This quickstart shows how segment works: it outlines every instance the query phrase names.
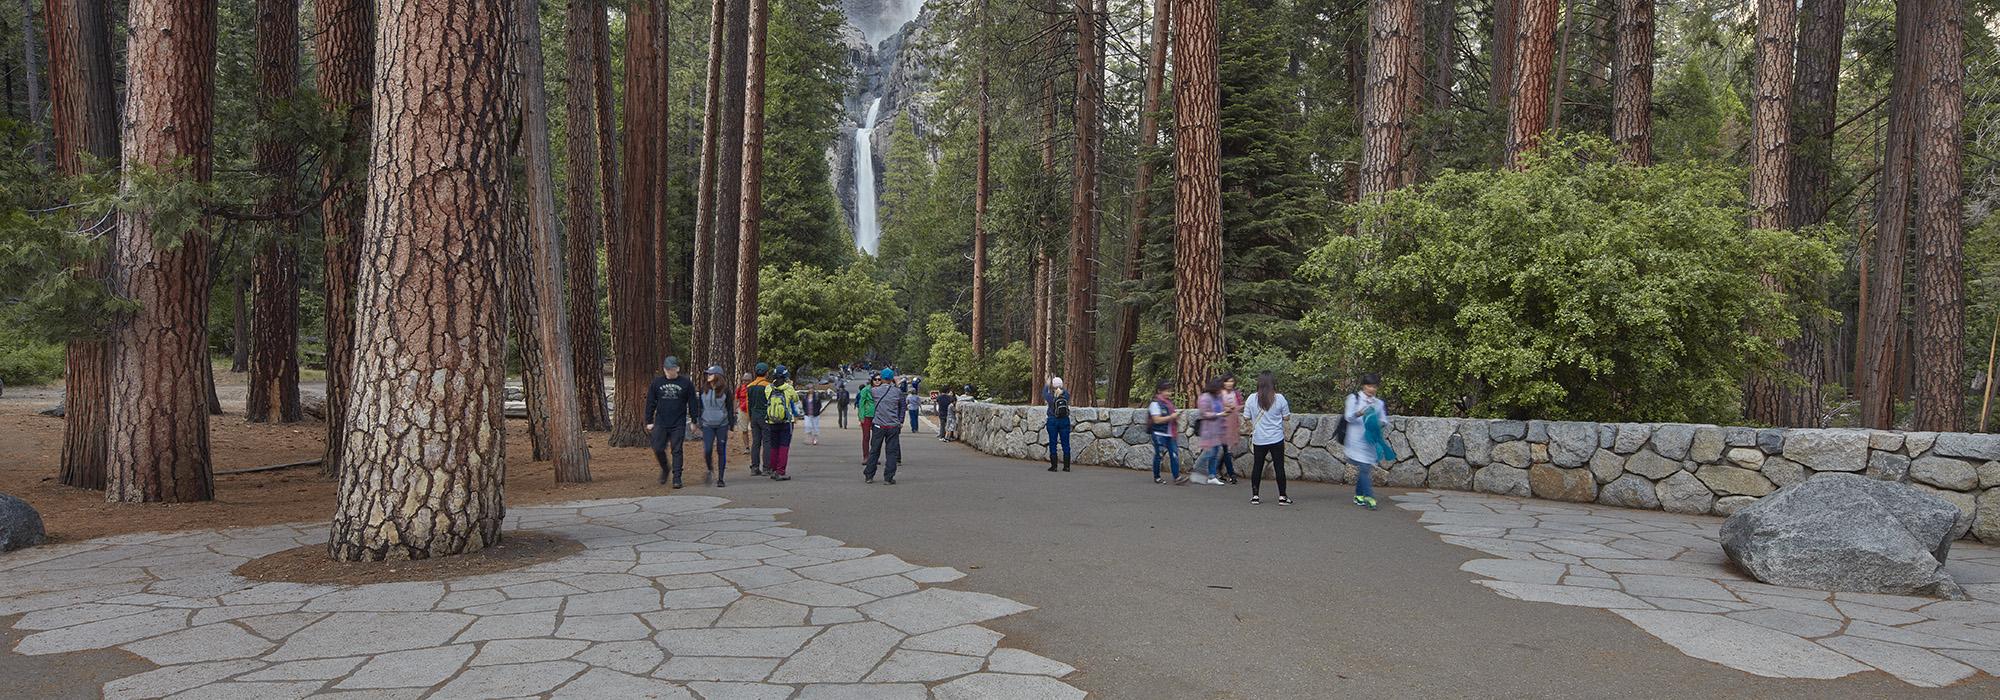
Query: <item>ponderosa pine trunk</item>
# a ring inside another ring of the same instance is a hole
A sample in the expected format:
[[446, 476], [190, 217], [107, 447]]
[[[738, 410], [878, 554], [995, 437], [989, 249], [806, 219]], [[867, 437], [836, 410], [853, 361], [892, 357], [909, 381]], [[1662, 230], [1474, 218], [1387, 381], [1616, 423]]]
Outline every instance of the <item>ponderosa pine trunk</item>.
[[975, 50], [979, 56], [976, 81], [977, 97], [973, 251], [971, 289], [971, 314], [969, 339], [972, 355], [976, 360], [984, 356], [987, 331], [987, 217], [989, 201], [990, 137], [990, 77], [989, 73], [990, 31], [989, 24], [990, 0], [979, 0]]
[[[296, 140], [272, 130], [254, 146], [257, 173], [269, 183], [256, 209], [265, 220], [253, 274], [252, 352], [244, 418], [249, 422], [295, 423], [302, 419], [299, 392], [298, 336], [299, 266], [297, 219], [293, 214], [299, 151]], [[296, 99], [299, 83], [300, 47], [298, 0], [256, 0], [255, 45], [258, 92], [255, 105], [260, 123], [273, 128], [285, 104]]]
[[[1033, 242], [1033, 318], [1031, 330], [1031, 364], [1030, 403], [1038, 403], [1051, 375], [1055, 373], [1053, 326], [1049, 319], [1053, 316], [1055, 283], [1047, 241], [1038, 236]], [[1042, 174], [1046, 181], [1053, 182], [1055, 177], [1055, 140], [1056, 106], [1054, 81], [1046, 78], [1043, 82], [1043, 109], [1041, 125], [1040, 153]], [[1041, 236], [1052, 235], [1055, 223], [1045, 209], [1040, 221]]]
[[1964, 8], [1962, 0], [1931, 0], [1923, 4], [1923, 37], [1917, 44], [1924, 53], [1915, 140], [1916, 244], [1912, 361], [1915, 372], [1913, 391], [1913, 429], [1925, 431], [1956, 431], [1964, 429], [1964, 321], [1962, 163], [1963, 152], [1962, 121], [1964, 113]]
[[664, 177], [665, 121], [663, 81], [666, 71], [662, 13], [656, 0], [632, 2], [626, 17], [627, 42], [625, 85], [624, 191], [632, 196], [623, 198], [619, 229], [609, 230], [607, 260], [613, 343], [615, 392], [610, 443], [613, 447], [636, 447], [650, 443], [644, 417], [650, 383], [663, 358], [658, 337], [665, 329], [655, 327], [657, 241], [655, 227], [666, 198], [655, 190], [654, 178]]
[[[1649, 165], [1652, 161], [1651, 133], [1652, 129], [1651, 106], [1652, 96], [1655, 30], [1654, 23], [1654, 0], [1617, 0], [1616, 36], [1612, 75], [1613, 97], [1612, 120], [1612, 138], [1626, 161], [1638, 165]], [[1808, 0], [1838, 4], [1843, 0]]]
[[[200, 501], [214, 497], [208, 423], [209, 362], [207, 357], [206, 328], [210, 283], [208, 234], [197, 225], [165, 229], [152, 210], [136, 207], [120, 211], [110, 291], [138, 303], [137, 310], [116, 320], [109, 333], [110, 385], [119, 389], [109, 394], [106, 499], [113, 502]], [[129, 6], [128, 85], [125, 107], [123, 149], [123, 188], [129, 196], [148, 172], [204, 183], [211, 175], [217, 7], [203, 0], [132, 0]]]
[[[690, 316], [690, 341], [688, 351], [698, 368], [721, 363], [723, 359], [711, 355], [711, 320], [714, 313], [714, 260], [715, 256], [714, 211], [720, 103], [720, 86], [723, 50], [722, 41], [727, 8], [725, 0], [713, 0], [711, 7], [701, 140], [696, 188]], [[735, 383], [736, 376], [725, 377], [726, 383]]]
[[[1844, 0], [1807, 0], [1799, 8], [1791, 135], [1793, 152], [1789, 181], [1787, 225], [1797, 230], [1825, 223], [1831, 199], [1831, 178], [1837, 165], [1833, 152], [1833, 134], [1837, 120], [1837, 98], [1845, 8]], [[1818, 388], [1830, 382], [1826, 343], [1833, 334], [1823, 321], [1808, 317], [1800, 319], [1800, 336], [1792, 341], [1785, 369], [1799, 377], [1808, 391], [1787, 404], [1787, 412], [1794, 421], [1787, 424], [1817, 427], [1822, 412]]]
[[598, 252], [602, 242], [602, 212], [598, 209], [599, 145], [597, 110], [594, 16], [604, 12], [601, 0], [569, 0], [566, 16], [566, 153], [567, 157], [565, 257], [569, 314], [572, 324], [574, 359], [581, 423], [587, 431], [602, 431], [610, 429], [604, 386], [604, 346], [598, 283]]
[[510, 56], [517, 78], [515, 89], [520, 110], [520, 162], [524, 163], [523, 194], [517, 199], [519, 227], [509, 231], [506, 269], [510, 282], [510, 304], [523, 308], [514, 317], [514, 333], [524, 367], [524, 386], [531, 425], [540, 425], [542, 456], [553, 461], [558, 483], [590, 482], [590, 454], [578, 412], [571, 325], [563, 298], [564, 254], [556, 212], [546, 75], [541, 45], [540, 0], [515, 0]]
[[1095, 406], [1094, 295], [1096, 240], [1097, 178], [1095, 150], [1102, 89], [1097, 70], [1097, 28], [1092, 0], [1076, 0], [1072, 12], [1076, 26], [1076, 62], [1073, 126], [1075, 150], [1073, 168], [1069, 243], [1068, 288], [1065, 323], [1066, 331], [1065, 361], [1066, 385], [1076, 406]]
[[[230, 342], [231, 360], [230, 373], [247, 373], [249, 369], [252, 341], [250, 299], [253, 270], [240, 270], [230, 273], [231, 288], [229, 292], [231, 304], [231, 337]], [[211, 268], [215, 267], [216, 259], [211, 257]], [[229, 240], [226, 235], [222, 240]]]
[[1191, 397], [1224, 359], [1221, 212], [1217, 5], [1216, 0], [1176, 0], [1173, 53], [1175, 88], [1176, 234], [1175, 238], [1177, 381], [1183, 397]]
[[742, 365], [736, 347], [740, 310], [736, 308], [740, 246], [743, 133], [744, 119], [749, 0], [738, 0], [727, 4], [725, 15], [720, 93], [714, 211], [711, 233], [714, 256], [711, 274], [710, 362], [722, 364], [731, 379], [750, 371], [754, 363]]
[[765, 44], [768, 28], [768, 0], [749, 0], [745, 71], [744, 105], [739, 212], [737, 286], [734, 312], [737, 317], [735, 332], [736, 368], [751, 367], [756, 363], [758, 352], [758, 306], [762, 178], [765, 129]]
[[[657, 115], [652, 117], [650, 133], [633, 129], [628, 118], [628, 139], [643, 138], [652, 142], [646, 147], [651, 160], [644, 190], [628, 186], [625, 197], [629, 200], [641, 198], [652, 200], [650, 217], [641, 233], [648, 239], [652, 257], [652, 352], [657, 356], [672, 354], [679, 350], [673, 343], [673, 331], [679, 306], [676, 302], [683, 263], [670, 245], [671, 153], [674, 136], [667, 105], [671, 99], [671, 6], [666, 0], [645, 0], [634, 4], [633, 14], [642, 6], [650, 6], [651, 26], [648, 34], [654, 43], [657, 69], [649, 73], [651, 91], [656, 95]], [[684, 356], [683, 363], [697, 372], [700, 367]], [[627, 169], [638, 168], [638, 161], [628, 158]], [[628, 24], [628, 38], [636, 35]]]
[[[1751, 209], [1750, 222], [1751, 228], [1778, 230], [1786, 229], [1790, 215], [1789, 190], [1792, 156], [1790, 140], [1796, 18], [1792, 0], [1759, 0], [1750, 109], [1750, 125], [1748, 202]], [[1790, 386], [1780, 377], [1753, 376], [1746, 391], [1746, 416], [1754, 421], [1768, 425], [1814, 427], [1815, 421], [1800, 422], [1802, 407], [1817, 413], [1816, 399], [1808, 406], [1800, 405], [1817, 398], [1817, 387]], [[1798, 351], [1790, 341], [1779, 341], [1780, 348], [1789, 359]], [[1768, 277], [1763, 282], [1769, 287], [1783, 292], [1783, 281]]]
[[327, 445], [320, 469], [323, 475], [334, 478], [343, 459], [347, 435], [346, 410], [352, 389], [355, 311], [355, 279], [359, 272], [359, 251], [364, 215], [364, 171], [372, 126], [369, 94], [374, 64], [374, 2], [370, 0], [315, 0], [315, 57], [318, 64], [316, 86], [324, 108], [333, 119], [347, 126], [342, 152], [322, 157], [320, 181], [325, 194], [320, 208], [323, 234], [323, 269], [325, 332]]
[[1369, 19], [1370, 33], [1362, 115], [1362, 150], [1360, 168], [1360, 195], [1363, 201], [1376, 201], [1408, 181], [1405, 142], [1420, 81], [1421, 27], [1416, 0], [1387, 0], [1370, 3]]
[[336, 561], [421, 559], [472, 552], [498, 542], [504, 513], [503, 327], [499, 261], [506, 208], [508, 102], [506, 98], [509, 0], [419, 0], [382, 4], [376, 52], [384, 59], [373, 90], [375, 111], [358, 299], [355, 389], [349, 411], [350, 432], [328, 548]]
[[[50, 84], [49, 101], [56, 174], [77, 178], [116, 164], [119, 157], [118, 121], [106, 0], [48, 0], [45, 6]], [[65, 350], [64, 434], [58, 480], [65, 486], [98, 490], [104, 489], [107, 441], [108, 350], [102, 337], [87, 336], [69, 340]], [[99, 233], [107, 243], [103, 252], [87, 260], [73, 273], [85, 279], [106, 281], [119, 229], [106, 223]], [[79, 219], [78, 226], [98, 226], [99, 222]]]
[[[1126, 269], [1124, 279], [1128, 288], [1136, 287], [1143, 278], [1144, 244], [1151, 211], [1150, 193], [1159, 132], [1157, 115], [1160, 111], [1173, 5], [1173, 0], [1155, 0], [1150, 49], [1140, 110], [1139, 155], [1133, 188], [1131, 221], [1125, 248]], [[1108, 396], [1109, 405], [1121, 406], [1131, 401], [1133, 374], [1133, 353], [1126, 350], [1137, 346], [1140, 315], [1139, 304], [1127, 302], [1120, 305], [1118, 340], [1112, 353], [1114, 362]]]
[[[619, 173], [617, 115], [610, 65], [614, 51], [611, 43], [608, 22], [610, 7], [608, 0], [596, 0], [597, 6], [592, 18], [594, 77], [592, 85], [596, 100], [598, 163], [600, 249], [606, 254], [607, 268], [609, 244], [624, 232], [623, 188]], [[609, 279], [599, 281], [608, 287]]]
[[1520, 0], [1492, 0], [1491, 9], [1491, 67], [1489, 75], [1489, 105], [1496, 112], [1505, 114], [1515, 85], [1516, 49]]
[[1867, 301], [1858, 335], [1856, 383], [1864, 427], [1891, 429], [1895, 420], [1895, 405], [1903, 376], [1898, 361], [1904, 354], [1903, 289], [1906, 253], [1908, 246], [1914, 144], [1924, 52], [1915, 45], [1921, 37], [1921, 3], [1898, 3], [1896, 23], [1897, 49], [1878, 186], [1874, 228], [1862, 298]]
[[1508, 168], [1519, 168], [1521, 156], [1536, 146], [1544, 132], [1550, 128], [1550, 105], [1556, 34], [1558, 30], [1559, 5], [1557, 0], [1516, 0], [1518, 14], [1515, 25], [1513, 91], [1507, 105], [1508, 124], [1505, 163]]
[[42, 126], [43, 113], [41, 89], [43, 80], [40, 53], [38, 52], [34, 0], [19, 0], [21, 11], [21, 41], [24, 58], [23, 68], [27, 114], [27, 124], [32, 135], [29, 144], [30, 158], [39, 165], [47, 166], [48, 151]]

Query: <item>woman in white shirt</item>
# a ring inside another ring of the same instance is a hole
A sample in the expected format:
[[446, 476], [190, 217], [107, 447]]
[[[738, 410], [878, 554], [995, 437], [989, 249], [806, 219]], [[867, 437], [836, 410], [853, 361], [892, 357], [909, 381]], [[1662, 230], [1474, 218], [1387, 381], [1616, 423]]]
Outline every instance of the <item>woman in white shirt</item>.
[[[1372, 487], [1372, 473], [1376, 464], [1381, 461], [1382, 455], [1377, 443], [1385, 427], [1390, 425], [1385, 403], [1377, 396], [1380, 382], [1380, 375], [1368, 374], [1360, 378], [1360, 390], [1346, 397], [1343, 418], [1347, 422], [1343, 449], [1346, 461], [1357, 468], [1355, 504], [1373, 509], [1377, 506]], [[1371, 440], [1369, 430], [1371, 420], [1377, 428], [1377, 437]]]
[[1252, 427], [1251, 438], [1253, 457], [1251, 505], [1260, 504], [1259, 490], [1267, 459], [1273, 464], [1279, 494], [1278, 504], [1282, 506], [1292, 504], [1286, 493], [1285, 459], [1284, 446], [1287, 420], [1290, 415], [1288, 400], [1276, 391], [1273, 373], [1266, 371], [1257, 376], [1256, 392], [1243, 407], [1243, 417]]

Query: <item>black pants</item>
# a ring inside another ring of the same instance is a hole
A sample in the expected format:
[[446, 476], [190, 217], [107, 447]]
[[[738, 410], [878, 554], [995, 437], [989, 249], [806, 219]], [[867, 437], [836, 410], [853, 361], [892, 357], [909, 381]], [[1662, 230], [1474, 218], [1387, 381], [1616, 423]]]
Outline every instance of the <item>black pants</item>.
[[1280, 497], [1286, 496], [1285, 455], [1283, 441], [1267, 445], [1253, 445], [1252, 494], [1257, 496], [1267, 458], [1273, 463], [1278, 490]]
[[675, 480], [681, 479], [683, 468], [683, 447], [687, 430], [685, 424], [663, 428], [665, 434], [663, 448], [656, 448], [654, 452], [660, 467], [662, 480], [670, 477]]
[[838, 405], [838, 428], [845, 429], [848, 427], [847, 420], [847, 405], [844, 403]]
[[766, 461], [765, 446], [767, 425], [761, 417], [752, 417], [748, 419], [749, 425], [749, 440], [748, 449], [750, 470], [753, 475], [761, 475]]
[[878, 426], [873, 429], [871, 438], [872, 448], [864, 470], [864, 476], [872, 478], [877, 470], [878, 458], [883, 464], [883, 474], [886, 479], [891, 480], [895, 478], [900, 457], [900, 426], [882, 427]]

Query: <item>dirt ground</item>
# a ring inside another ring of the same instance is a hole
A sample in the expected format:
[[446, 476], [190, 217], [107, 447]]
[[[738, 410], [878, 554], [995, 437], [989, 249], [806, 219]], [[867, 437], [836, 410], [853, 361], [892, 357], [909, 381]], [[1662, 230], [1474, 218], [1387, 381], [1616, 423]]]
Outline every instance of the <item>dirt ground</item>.
[[[126, 504], [105, 502], [101, 492], [64, 487], [56, 483], [63, 419], [37, 415], [60, 401], [60, 386], [8, 387], [0, 402], [0, 492], [23, 498], [41, 513], [51, 542], [67, 542], [123, 533], [215, 528], [330, 519], [336, 483], [319, 475], [317, 466], [215, 477], [215, 501], [189, 504]], [[672, 490], [656, 483], [659, 469], [649, 448], [609, 448], [607, 433], [590, 433], [592, 482], [581, 484], [556, 484], [551, 462], [526, 462], [530, 451], [525, 421], [509, 419], [507, 441], [508, 464], [505, 499], [512, 506], [580, 500], [666, 494]], [[217, 370], [218, 390], [226, 414], [210, 419], [212, 467], [217, 472], [317, 459], [324, 451], [324, 423], [312, 422], [284, 425], [246, 423], [243, 419], [243, 375], [226, 373], [226, 367]], [[691, 440], [685, 448], [688, 487], [680, 493], [703, 493], [700, 442]], [[741, 432], [732, 440], [729, 476], [749, 479]]]

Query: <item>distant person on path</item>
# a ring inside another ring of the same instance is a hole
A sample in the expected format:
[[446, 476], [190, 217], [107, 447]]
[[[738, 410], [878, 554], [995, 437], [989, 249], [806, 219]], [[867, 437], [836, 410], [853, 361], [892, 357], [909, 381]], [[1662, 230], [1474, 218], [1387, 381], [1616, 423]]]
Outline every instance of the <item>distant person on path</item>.
[[939, 442], [950, 442], [954, 437], [955, 419], [954, 408], [957, 398], [951, 391], [934, 392], [933, 396], [939, 421]]
[[1346, 397], [1343, 417], [1345, 421], [1344, 456], [1347, 462], [1357, 468], [1355, 504], [1372, 510], [1378, 506], [1372, 490], [1372, 472], [1375, 465], [1384, 461], [1393, 462], [1397, 457], [1384, 438], [1388, 417], [1386, 405], [1378, 396], [1380, 380], [1379, 375], [1367, 374], [1360, 379], [1360, 390]]
[[661, 470], [659, 484], [667, 484], [670, 478], [674, 489], [682, 488], [683, 444], [694, 415], [696, 390], [692, 382], [681, 375], [679, 358], [667, 355], [662, 364], [662, 376], [654, 378], [649, 388], [645, 410], [646, 429], [650, 434], [650, 442]]
[[781, 365], [773, 373], [774, 383], [765, 387], [766, 405], [763, 414], [767, 452], [764, 462], [765, 470], [774, 481], [790, 481], [788, 473], [789, 452], [793, 435], [793, 423], [801, 414], [799, 394], [792, 385], [788, 370]]
[[703, 445], [703, 454], [708, 473], [704, 478], [705, 485], [712, 476], [715, 487], [724, 487], [729, 433], [735, 428], [737, 413], [723, 376], [723, 369], [717, 365], [707, 368], [706, 385], [699, 395], [697, 401], [698, 412], [697, 420]]
[[[742, 373], [734, 394], [738, 412], [747, 415], [748, 407], [747, 393], [749, 384], [753, 381], [753, 374], [747, 371]], [[743, 426], [745, 434], [742, 438], [747, 441], [749, 428], [747, 423]]]
[[837, 411], [838, 427], [843, 430], [848, 428], [847, 417], [848, 408], [851, 398], [844, 372], [838, 380], [833, 398]]
[[749, 427], [748, 449], [751, 476], [761, 476], [767, 473], [766, 467], [768, 427], [765, 415], [769, 400], [768, 392], [770, 383], [767, 377], [771, 369], [767, 363], [759, 362], [755, 367], [755, 376], [743, 389], [745, 417]]
[[921, 378], [916, 378], [906, 382], [902, 389], [902, 393], [905, 399], [904, 403], [908, 412], [908, 425], [910, 434], [917, 434], [921, 432], [921, 415], [922, 401], [918, 396], [920, 392]]
[[801, 416], [810, 445], [817, 445], [820, 433], [819, 414], [824, 407], [824, 401], [823, 394], [817, 390], [809, 390], [799, 395], [800, 399]]
[[1197, 471], [1206, 466], [1208, 477], [1204, 483], [1215, 485], [1225, 484], [1218, 473], [1222, 452], [1226, 450], [1223, 434], [1225, 427], [1226, 410], [1221, 395], [1224, 382], [1220, 377], [1209, 379], [1197, 401], [1197, 433], [1199, 453]]
[[876, 414], [876, 404], [873, 389], [880, 381], [879, 377], [870, 375], [865, 386], [861, 387], [857, 399], [857, 414], [859, 419], [862, 441], [863, 460], [864, 465], [869, 461], [873, 452], [871, 436], [874, 418]]
[[1175, 485], [1185, 485], [1188, 480], [1179, 469], [1177, 436], [1175, 428], [1178, 414], [1170, 396], [1171, 382], [1161, 381], [1156, 384], [1156, 391], [1153, 399], [1148, 406], [1148, 424], [1154, 450], [1152, 469], [1155, 484], [1164, 484], [1160, 472], [1160, 463], [1163, 455], [1170, 459], [1171, 473]]
[[873, 483], [879, 461], [883, 467], [884, 484], [894, 485], [898, 465], [901, 459], [900, 450], [901, 423], [904, 405], [908, 400], [908, 396], [900, 386], [893, 381], [894, 375], [893, 370], [883, 369], [879, 386], [872, 389], [876, 411], [871, 438], [871, 445], [864, 469], [864, 482]]
[[1245, 407], [1244, 418], [1250, 423], [1252, 431], [1251, 441], [1253, 457], [1251, 505], [1260, 504], [1260, 487], [1267, 460], [1272, 464], [1279, 494], [1278, 505], [1292, 505], [1286, 491], [1285, 454], [1286, 422], [1290, 415], [1289, 404], [1285, 396], [1276, 392], [1274, 375], [1267, 370], [1257, 377], [1257, 390]]
[[1061, 443], [1061, 471], [1070, 471], [1071, 453], [1071, 434], [1073, 427], [1070, 412], [1071, 396], [1060, 377], [1052, 376], [1043, 392], [1045, 407], [1045, 426], [1049, 456], [1049, 472], [1058, 472], [1057, 445]]
[[1228, 483], [1232, 485], [1238, 484], [1238, 471], [1234, 468], [1233, 451], [1242, 440], [1242, 421], [1244, 404], [1240, 393], [1237, 388], [1237, 380], [1234, 374], [1225, 374], [1223, 378], [1223, 388], [1220, 395], [1225, 409], [1223, 419], [1223, 448], [1221, 454], [1221, 462]]

